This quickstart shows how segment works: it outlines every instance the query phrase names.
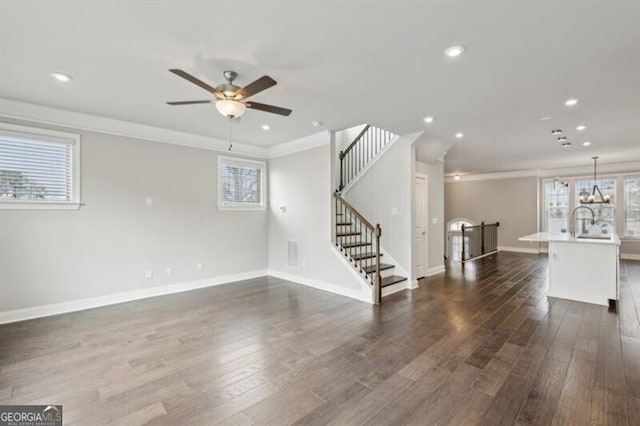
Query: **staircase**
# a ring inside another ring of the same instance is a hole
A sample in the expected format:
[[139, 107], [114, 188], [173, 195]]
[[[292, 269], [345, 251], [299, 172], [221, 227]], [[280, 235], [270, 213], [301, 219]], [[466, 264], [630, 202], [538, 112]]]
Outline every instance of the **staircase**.
[[390, 132], [371, 126], [367, 125], [347, 148], [339, 153], [340, 165], [340, 182], [339, 189], [334, 192], [335, 220], [335, 244], [339, 250], [373, 288], [375, 305], [381, 303], [383, 288], [391, 289], [407, 280], [408, 278], [394, 274], [395, 265], [391, 263], [380, 263], [383, 255], [380, 243], [382, 230], [379, 224], [373, 225], [347, 201], [343, 197], [341, 192], [348, 184], [353, 184], [360, 173], [364, 173], [367, 168], [395, 136]]

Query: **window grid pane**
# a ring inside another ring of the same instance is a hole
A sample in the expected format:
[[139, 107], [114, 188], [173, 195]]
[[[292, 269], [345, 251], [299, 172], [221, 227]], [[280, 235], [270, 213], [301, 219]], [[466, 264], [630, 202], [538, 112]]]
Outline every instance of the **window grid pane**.
[[631, 238], [640, 238], [640, 177], [634, 177], [630, 178], [625, 178], [624, 184], [625, 221], [624, 236]]
[[19, 141], [0, 136], [0, 199], [11, 200], [44, 201], [72, 201], [72, 149], [71, 145], [60, 143], [44, 142], [32, 140], [26, 141]]
[[[585, 209], [576, 210], [575, 223], [576, 234], [613, 234], [615, 229], [616, 178], [609, 179], [600, 179], [595, 181], [603, 195], [609, 195], [611, 201], [607, 204], [583, 204], [594, 211], [596, 224], [590, 225], [591, 214]], [[594, 184], [594, 180], [580, 180], [576, 182], [576, 206], [581, 205], [578, 197], [591, 194]]]
[[545, 186], [545, 205], [547, 222], [547, 231], [551, 233], [567, 233], [569, 201], [569, 190], [568, 186], [559, 182], [547, 182]]
[[221, 173], [222, 185], [222, 201], [224, 205], [262, 205], [262, 170], [260, 167], [242, 166], [237, 165], [223, 164]]

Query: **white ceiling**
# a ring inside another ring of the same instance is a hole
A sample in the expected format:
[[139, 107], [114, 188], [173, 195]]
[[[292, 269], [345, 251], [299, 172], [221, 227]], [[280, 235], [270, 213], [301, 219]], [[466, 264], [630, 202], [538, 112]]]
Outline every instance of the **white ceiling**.
[[[340, 129], [367, 122], [402, 135], [426, 129], [432, 139], [452, 143], [455, 131], [463, 131], [466, 137], [448, 152], [445, 165], [448, 173], [469, 173], [570, 166], [590, 163], [590, 156], [600, 154], [603, 163], [640, 159], [640, 2], [634, 0], [598, 2], [556, 1], [543, 2], [499, 1], [414, 2], [396, 1], [183, 1], [0, 1], [0, 96], [7, 98], [225, 139], [228, 135], [225, 120], [212, 105], [166, 106], [165, 100], [207, 99], [207, 92], [167, 72], [168, 68], [181, 68], [215, 85], [223, 81], [221, 72], [229, 68], [238, 71], [241, 86], [267, 73], [280, 83], [251, 99], [294, 109], [289, 118], [249, 110], [233, 130], [233, 140], [268, 147], [318, 131], [310, 122], [323, 121], [323, 129]], [[554, 128], [563, 128], [575, 148], [562, 150], [549, 132]], [[469, 50], [455, 61], [442, 55], [444, 48], [461, 43]], [[56, 83], [48, 75], [57, 70], [75, 76], [71, 84]], [[571, 110], [562, 104], [570, 96], [581, 101]], [[589, 128], [579, 135], [574, 126], [584, 122]], [[437, 118], [430, 126], [421, 121], [426, 114]], [[262, 123], [272, 126], [268, 133], [260, 129]], [[586, 140], [593, 142], [589, 149], [579, 144]], [[550, 121], [540, 121], [541, 116], [552, 116]]]

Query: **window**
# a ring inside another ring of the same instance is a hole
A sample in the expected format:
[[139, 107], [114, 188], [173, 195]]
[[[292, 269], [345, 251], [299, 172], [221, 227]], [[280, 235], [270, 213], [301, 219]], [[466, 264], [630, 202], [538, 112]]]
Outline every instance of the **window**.
[[219, 207], [225, 209], [240, 209], [265, 208], [266, 163], [262, 162], [238, 159], [218, 156], [219, 180]]
[[550, 181], [545, 183], [545, 200], [546, 222], [546, 230], [551, 233], [567, 233], [569, 201], [569, 187], [568, 183], [555, 181]]
[[[616, 193], [616, 178], [605, 178], [595, 181], [603, 195], [607, 194], [612, 198], [609, 204], [583, 204], [593, 210], [595, 217], [596, 225], [590, 225], [591, 215], [586, 209], [581, 209], [577, 210], [575, 215], [576, 221], [575, 226], [576, 234], [615, 234], [615, 215]], [[592, 180], [580, 180], [576, 181], [575, 206], [581, 205], [579, 199], [580, 195], [585, 196], [592, 192], [594, 181]]]
[[624, 179], [624, 196], [625, 216], [624, 237], [633, 238], [640, 238], [640, 177], [628, 177]]
[[55, 131], [0, 123], [0, 208], [19, 209], [42, 208], [78, 208], [80, 201], [80, 153], [79, 136]]

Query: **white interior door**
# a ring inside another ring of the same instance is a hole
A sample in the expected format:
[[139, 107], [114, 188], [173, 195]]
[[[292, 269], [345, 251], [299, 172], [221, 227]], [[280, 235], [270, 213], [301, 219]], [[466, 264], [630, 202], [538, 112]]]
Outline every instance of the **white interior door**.
[[416, 253], [415, 260], [416, 261], [415, 272], [417, 278], [425, 277], [427, 261], [426, 263], [427, 252], [426, 248], [427, 234], [426, 230], [427, 216], [427, 180], [425, 176], [416, 176], [415, 181], [415, 235], [414, 248]]

